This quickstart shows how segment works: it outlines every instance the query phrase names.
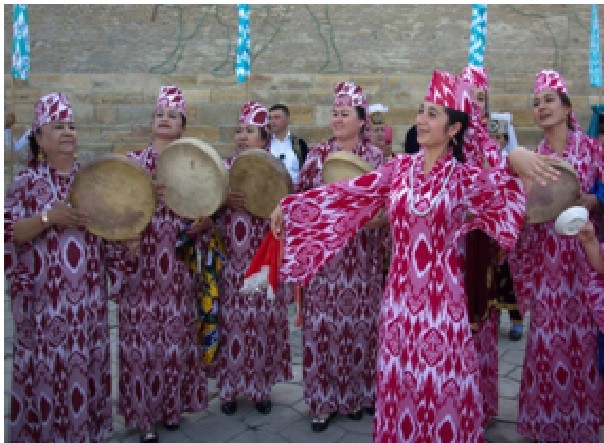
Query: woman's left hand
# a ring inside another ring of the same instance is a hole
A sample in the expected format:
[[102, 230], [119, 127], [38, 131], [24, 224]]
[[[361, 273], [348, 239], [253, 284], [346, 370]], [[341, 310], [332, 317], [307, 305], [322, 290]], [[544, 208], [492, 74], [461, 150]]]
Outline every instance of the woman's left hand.
[[533, 180], [543, 186], [547, 185], [547, 181], [555, 181], [561, 173], [547, 162], [547, 160], [558, 160], [557, 157], [541, 155], [527, 149], [520, 145], [509, 152], [508, 157], [511, 170], [517, 174], [525, 183]]
[[196, 234], [200, 232], [205, 231], [213, 227], [213, 221], [209, 217], [201, 216], [194, 222], [186, 232], [189, 235]]

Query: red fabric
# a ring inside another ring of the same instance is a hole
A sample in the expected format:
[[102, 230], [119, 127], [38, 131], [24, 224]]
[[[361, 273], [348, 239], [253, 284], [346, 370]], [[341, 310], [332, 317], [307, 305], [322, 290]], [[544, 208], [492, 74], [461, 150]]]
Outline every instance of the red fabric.
[[247, 271], [244, 278], [244, 284], [242, 290], [252, 291], [257, 287], [267, 287], [268, 298], [272, 299], [277, 290], [278, 284], [278, 274], [282, 253], [282, 242], [275, 238], [271, 230], [269, 230], [253, 258]]

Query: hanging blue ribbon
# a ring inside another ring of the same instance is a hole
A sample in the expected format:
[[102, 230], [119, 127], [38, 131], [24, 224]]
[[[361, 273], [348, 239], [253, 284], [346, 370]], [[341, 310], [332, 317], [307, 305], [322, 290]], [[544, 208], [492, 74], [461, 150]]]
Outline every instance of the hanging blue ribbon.
[[590, 49], [589, 69], [590, 83], [592, 87], [602, 87], [603, 85], [602, 63], [600, 49], [599, 27], [598, 18], [598, 6], [594, 4], [592, 7], [592, 11]]
[[482, 67], [484, 64], [484, 54], [486, 46], [487, 20], [487, 5], [476, 4], [472, 6], [472, 19], [470, 41], [468, 65], [473, 66], [478, 66]]
[[250, 31], [249, 27], [250, 15], [249, 4], [242, 4], [237, 5], [238, 11], [238, 38], [235, 71], [237, 77], [237, 81], [240, 83], [244, 82], [246, 77], [250, 76]]
[[22, 80], [27, 80], [29, 75], [30, 63], [29, 25], [28, 22], [28, 5], [17, 4], [13, 6], [13, 30], [12, 53], [12, 76]]

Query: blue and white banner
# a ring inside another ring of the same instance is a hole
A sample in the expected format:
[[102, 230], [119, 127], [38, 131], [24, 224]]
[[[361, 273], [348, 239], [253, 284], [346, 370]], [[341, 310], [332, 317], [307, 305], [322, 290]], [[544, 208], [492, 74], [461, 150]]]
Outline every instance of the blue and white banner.
[[238, 38], [235, 71], [237, 78], [237, 82], [242, 83], [250, 74], [251, 55], [250, 52], [250, 30], [249, 26], [250, 18], [250, 10], [248, 4], [237, 4], [238, 12]]
[[590, 83], [592, 87], [602, 87], [603, 85], [602, 62], [600, 48], [599, 28], [598, 17], [598, 6], [594, 4], [592, 6], [590, 50], [589, 69]]
[[29, 25], [28, 22], [28, 5], [17, 4], [13, 6], [13, 30], [12, 53], [12, 76], [22, 80], [27, 80], [29, 75], [30, 63]]
[[473, 66], [478, 66], [482, 67], [484, 63], [484, 54], [486, 46], [487, 22], [487, 5], [482, 4], [472, 5], [472, 19], [470, 41], [468, 65]]

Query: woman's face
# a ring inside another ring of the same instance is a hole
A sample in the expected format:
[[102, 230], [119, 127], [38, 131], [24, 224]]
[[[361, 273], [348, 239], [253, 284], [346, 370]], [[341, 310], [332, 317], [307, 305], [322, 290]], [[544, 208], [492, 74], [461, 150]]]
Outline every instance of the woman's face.
[[253, 125], [248, 125], [240, 123], [237, 128], [235, 136], [235, 140], [236, 148], [237, 152], [242, 152], [248, 149], [255, 148], [263, 148], [265, 143], [262, 139], [260, 131], [260, 127]]
[[563, 104], [557, 92], [552, 89], [545, 89], [534, 96], [533, 105], [534, 117], [537, 124], [541, 129], [551, 128], [560, 125], [567, 126], [568, 115], [571, 109]]
[[456, 133], [459, 129], [458, 125], [452, 125], [447, 127], [448, 123], [448, 118], [444, 106], [436, 104], [432, 102], [424, 102], [420, 107], [416, 118], [417, 136], [418, 143], [427, 149], [444, 147], [448, 145], [450, 140]]
[[372, 144], [378, 147], [382, 148], [385, 144], [385, 125], [373, 125], [371, 134], [372, 134]]
[[359, 119], [356, 109], [352, 106], [338, 106], [333, 108], [331, 123], [333, 135], [339, 141], [348, 141], [354, 139], [358, 139], [360, 131], [364, 124], [364, 120]]
[[471, 92], [474, 100], [478, 105], [480, 109], [483, 116], [486, 115], [487, 101], [487, 95], [486, 91], [482, 88], [475, 87], [471, 87]]
[[59, 155], [74, 155], [76, 150], [78, 138], [75, 123], [66, 121], [55, 121], [40, 126], [40, 132], [35, 132], [35, 137], [38, 144], [46, 155], [50, 158]]
[[154, 111], [152, 122], [152, 132], [154, 137], [174, 139], [177, 139], [181, 137], [183, 132], [182, 120], [182, 116], [180, 112], [174, 109], [168, 108], [159, 108]]

